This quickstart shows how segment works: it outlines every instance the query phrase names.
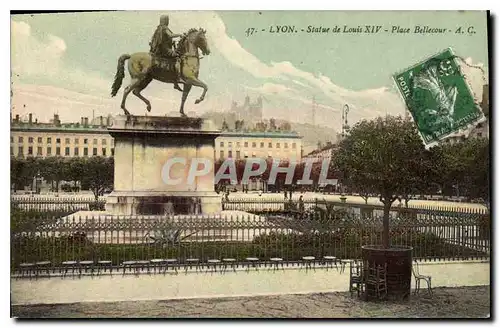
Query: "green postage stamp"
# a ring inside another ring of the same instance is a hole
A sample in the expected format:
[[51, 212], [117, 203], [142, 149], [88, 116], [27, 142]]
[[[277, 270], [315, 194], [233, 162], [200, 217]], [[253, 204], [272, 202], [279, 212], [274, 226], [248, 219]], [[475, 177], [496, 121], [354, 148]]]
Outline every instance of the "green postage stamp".
[[449, 48], [401, 72], [397, 73], [393, 77], [408, 109], [412, 115], [424, 143], [427, 148], [434, 146], [440, 141], [450, 136], [465, 133], [468, 129], [485, 120], [483, 113], [477, 103], [471, 90], [462, 73], [453, 49]]

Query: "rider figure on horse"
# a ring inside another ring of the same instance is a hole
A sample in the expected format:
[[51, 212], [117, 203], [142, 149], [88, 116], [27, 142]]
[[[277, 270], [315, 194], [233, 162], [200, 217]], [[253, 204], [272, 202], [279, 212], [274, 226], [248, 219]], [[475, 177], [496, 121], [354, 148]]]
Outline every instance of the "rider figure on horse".
[[166, 63], [168, 68], [174, 75], [174, 88], [180, 91], [182, 91], [178, 84], [179, 76], [174, 64], [179, 56], [174, 49], [174, 44], [173, 39], [183, 36], [180, 34], [175, 34], [168, 28], [169, 18], [166, 14], [160, 17], [160, 23], [154, 33], [150, 45], [150, 52], [156, 62], [162, 69]]

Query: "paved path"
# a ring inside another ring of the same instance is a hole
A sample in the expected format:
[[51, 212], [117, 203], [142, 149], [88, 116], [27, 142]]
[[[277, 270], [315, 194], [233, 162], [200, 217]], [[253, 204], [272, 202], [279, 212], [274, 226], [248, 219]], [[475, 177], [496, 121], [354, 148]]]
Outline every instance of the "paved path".
[[445, 288], [436, 288], [432, 299], [426, 295], [412, 296], [410, 301], [399, 303], [389, 302], [385, 303], [363, 302], [344, 292], [317, 294], [247, 297], [177, 300], [106, 303], [89, 303], [46, 305], [12, 306], [12, 316], [24, 318], [364, 318], [385, 318], [483, 318], [488, 317], [491, 311], [490, 302], [490, 286], [481, 286], [479, 287]]
[[[444, 207], [466, 208], [475, 209], [486, 209], [485, 205], [477, 203], [464, 203], [445, 201], [410, 200], [409, 206], [421, 206]], [[230, 193], [229, 198], [230, 200], [235, 199], [270, 199], [284, 200], [284, 193], [264, 193], [260, 196], [256, 193], [249, 193], [247, 194], [239, 192], [237, 193]], [[302, 193], [296, 191], [293, 195], [293, 199], [297, 201], [301, 194], [304, 200], [313, 200], [317, 198], [320, 200], [335, 201], [340, 202], [340, 195], [327, 195], [319, 193], [308, 192]], [[352, 196], [346, 195], [346, 202], [349, 203], [365, 204], [365, 200], [359, 196]], [[383, 206], [378, 197], [370, 197], [367, 204]], [[395, 201], [393, 207], [400, 203]]]
[[[409, 203], [410, 206], [428, 206], [451, 207], [463, 208], [486, 209], [486, 208], [483, 204], [473, 203], [462, 203], [447, 201], [441, 201], [411, 200]], [[258, 192], [254, 192], [246, 193], [238, 192], [229, 194], [229, 199], [246, 199], [250, 198], [255, 199], [271, 199], [284, 200], [284, 193], [263, 193], [260, 197]], [[297, 192], [293, 193], [293, 199], [299, 200], [298, 199], [302, 194], [304, 200], [312, 200], [316, 198], [321, 199], [319, 200], [325, 199], [329, 201], [336, 201], [340, 202], [340, 195], [326, 195], [321, 193], [307, 192], [304, 193]], [[62, 201], [64, 199], [72, 199], [93, 200], [93, 194], [87, 191], [86, 193], [70, 194], [59, 193], [58, 199]], [[52, 194], [48, 195], [36, 195], [32, 196], [26, 195], [13, 195], [12, 198], [18, 200], [24, 199], [33, 200], [37, 199], [44, 200], [57, 198]], [[359, 203], [364, 204], [365, 200], [359, 196], [349, 196], [348, 194], [346, 201], [349, 203]], [[378, 197], [370, 197], [368, 200], [368, 204], [377, 205], [384, 205], [380, 202]], [[99, 198], [104, 200], [106, 196]], [[393, 204], [398, 205], [397, 201]]]
[[[282, 270], [241, 271], [221, 273], [191, 272], [185, 273], [181, 270], [179, 274], [124, 275], [116, 273], [112, 276], [88, 277], [42, 278], [37, 280], [11, 279], [11, 303], [20, 305], [35, 304], [135, 301], [196, 298], [275, 295], [282, 295], [296, 293], [328, 293], [348, 290], [349, 278], [349, 266], [342, 274], [334, 269], [299, 270], [296, 266]], [[421, 274], [432, 276], [433, 287], [452, 287], [486, 285], [490, 285], [490, 263], [477, 262], [440, 262], [424, 263], [419, 266]]]

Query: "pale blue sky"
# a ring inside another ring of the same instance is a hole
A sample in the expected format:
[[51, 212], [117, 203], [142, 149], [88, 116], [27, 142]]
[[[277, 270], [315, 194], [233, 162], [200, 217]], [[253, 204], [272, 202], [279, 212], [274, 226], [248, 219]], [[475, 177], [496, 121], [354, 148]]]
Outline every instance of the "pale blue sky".
[[[236, 11], [214, 12], [167, 12], [171, 16], [170, 27], [174, 32], [181, 33], [193, 26], [206, 28], [212, 52], [202, 60], [200, 78], [209, 85], [209, 91], [205, 102], [199, 105], [192, 104], [202, 90], [193, 89], [188, 100], [188, 111], [227, 110], [232, 100], [243, 101], [245, 95], [265, 97], [266, 114], [290, 118], [295, 121], [305, 120], [310, 112], [312, 96], [319, 102], [318, 119], [321, 124], [337, 127], [340, 116], [340, 109], [344, 103], [350, 103], [353, 121], [386, 113], [402, 113], [403, 105], [393, 85], [390, 75], [448, 47], [452, 47], [457, 54], [487, 67], [486, 12], [374, 12], [298, 11], [240, 12]], [[162, 12], [145, 11], [28, 15], [12, 16], [12, 67], [14, 75], [14, 111], [23, 112], [32, 111], [41, 117], [52, 115], [57, 110], [63, 119], [71, 120], [88, 114], [93, 108], [96, 114], [119, 113], [119, 98], [109, 98], [109, 91], [116, 68], [117, 58], [122, 54], [148, 50], [148, 43]], [[416, 25], [452, 29], [473, 26], [476, 34], [394, 34], [385, 32], [377, 34], [308, 34], [300, 31], [310, 25], [328, 27], [338, 26], [379, 25], [391, 30], [392, 26], [410, 27], [412, 31]], [[171, 85], [154, 82], [143, 94], [153, 100], [153, 112], [159, 115], [178, 110], [181, 95], [174, 92]], [[276, 25], [294, 25], [300, 32], [280, 35], [260, 31]], [[144, 114], [144, 105], [132, 96], [127, 104], [133, 114]], [[245, 36], [245, 30], [254, 26], [259, 32], [252, 36]], [[474, 72], [473, 79], [479, 81], [481, 77]]]

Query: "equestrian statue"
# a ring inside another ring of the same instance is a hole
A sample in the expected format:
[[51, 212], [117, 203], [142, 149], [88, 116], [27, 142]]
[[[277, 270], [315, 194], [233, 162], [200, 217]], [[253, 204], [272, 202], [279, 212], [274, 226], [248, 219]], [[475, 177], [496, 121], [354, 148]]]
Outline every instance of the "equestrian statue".
[[[128, 71], [131, 77], [131, 81], [124, 91], [121, 106], [126, 116], [130, 116], [130, 112], [126, 108], [126, 98], [131, 92], [145, 103], [147, 111], [151, 112], [151, 102], [140, 93], [154, 79], [162, 82], [175, 84], [173, 88], [182, 92], [180, 111], [181, 116], [186, 116], [184, 112], [184, 105], [192, 86], [203, 87], [202, 95], [194, 102], [197, 104], [204, 100], [208, 88], [206, 84], [198, 79], [200, 63], [199, 48], [203, 55], [209, 55], [210, 51], [206, 37], [206, 31], [202, 29], [191, 29], [183, 34], [174, 34], [168, 27], [169, 17], [165, 15], [160, 17], [160, 23], [153, 35], [150, 45], [150, 53], [142, 52], [130, 54], [124, 54], [119, 57], [117, 70], [112, 87], [111, 96], [115, 96], [120, 88], [125, 74], [124, 63], [128, 59]], [[180, 38], [176, 47], [173, 39]], [[183, 83], [183, 89], [178, 85]]]

